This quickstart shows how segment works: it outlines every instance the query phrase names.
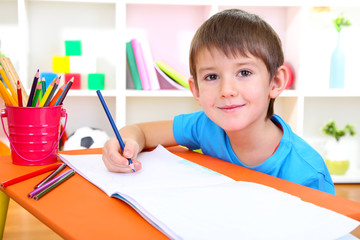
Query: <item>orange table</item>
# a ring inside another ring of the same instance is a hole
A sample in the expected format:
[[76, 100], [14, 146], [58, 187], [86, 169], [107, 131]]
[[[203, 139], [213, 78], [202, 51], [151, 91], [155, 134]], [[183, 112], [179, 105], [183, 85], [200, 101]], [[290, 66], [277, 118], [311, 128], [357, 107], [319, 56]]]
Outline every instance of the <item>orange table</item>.
[[[134, 210], [119, 199], [110, 198], [106, 194], [77, 174], [62, 184], [53, 191], [37, 201], [27, 198], [27, 193], [48, 174], [44, 174], [34, 178], [6, 187], [3, 191], [24, 208], [64, 238], [69, 239], [167, 239], [164, 235], [146, 221]], [[360, 221], [360, 203], [312, 189], [264, 174], [222, 161], [178, 147], [171, 147], [170, 151], [177, 155], [228, 176], [236, 180], [249, 181], [266, 185], [299, 197], [304, 200], [340, 213]], [[10, 156], [0, 157], [0, 182], [37, 170], [44, 166], [18, 166], [11, 163]], [[94, 149], [90, 150], [70, 151], [66, 154], [82, 154], [101, 153], [101, 149]]]

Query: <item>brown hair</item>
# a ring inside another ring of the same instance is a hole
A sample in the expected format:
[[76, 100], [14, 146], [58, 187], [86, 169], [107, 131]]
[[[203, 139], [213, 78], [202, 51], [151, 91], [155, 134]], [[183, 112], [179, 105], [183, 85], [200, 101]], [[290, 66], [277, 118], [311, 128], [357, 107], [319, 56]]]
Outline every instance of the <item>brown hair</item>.
[[[196, 61], [196, 56], [199, 51], [205, 47], [211, 52], [211, 48], [216, 48], [222, 51], [227, 57], [231, 54], [235, 57], [239, 55], [246, 56], [250, 54], [261, 59], [265, 64], [269, 73], [270, 80], [276, 75], [278, 68], [284, 63], [284, 58], [280, 40], [278, 36], [271, 26], [258, 16], [239, 9], [229, 9], [215, 14], [202, 24], [195, 34], [190, 47], [190, 57], [189, 62], [190, 68], [190, 72], [194, 79], [197, 88]], [[270, 99], [268, 110], [267, 117], [273, 116], [273, 107], [275, 99]]]

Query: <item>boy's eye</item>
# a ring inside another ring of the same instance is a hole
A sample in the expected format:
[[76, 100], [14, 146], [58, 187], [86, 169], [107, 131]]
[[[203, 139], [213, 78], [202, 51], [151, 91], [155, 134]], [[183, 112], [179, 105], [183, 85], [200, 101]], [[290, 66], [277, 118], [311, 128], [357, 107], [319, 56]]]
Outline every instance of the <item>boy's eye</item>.
[[238, 76], [242, 77], [246, 77], [252, 74], [250, 73], [252, 72], [245, 70], [243, 70], [239, 72], [238, 75]]
[[215, 74], [210, 74], [206, 76], [205, 79], [209, 81], [218, 79], [218, 76]]

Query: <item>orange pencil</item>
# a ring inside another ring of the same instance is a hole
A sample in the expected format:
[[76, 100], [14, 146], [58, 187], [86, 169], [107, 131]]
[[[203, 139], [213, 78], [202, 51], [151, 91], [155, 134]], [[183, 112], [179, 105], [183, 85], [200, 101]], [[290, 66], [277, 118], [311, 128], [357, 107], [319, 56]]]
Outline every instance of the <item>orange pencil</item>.
[[22, 97], [22, 93], [19, 79], [17, 82], [17, 91], [18, 103], [19, 107], [22, 107], [23, 106]]
[[1, 81], [0, 82], [1, 82], [0, 85], [0, 94], [2, 98], [7, 106], [12, 106], [12, 103], [10, 101], [8, 94], [7, 95], [5, 91], [7, 91], [5, 87]]
[[[56, 102], [58, 101], [61, 96], [61, 95], [63, 92], [67, 84], [65, 82], [58, 91], [51, 101], [50, 100], [49, 106], [55, 106]], [[71, 81], [73, 81], [74, 78], [72, 78], [68, 83]]]

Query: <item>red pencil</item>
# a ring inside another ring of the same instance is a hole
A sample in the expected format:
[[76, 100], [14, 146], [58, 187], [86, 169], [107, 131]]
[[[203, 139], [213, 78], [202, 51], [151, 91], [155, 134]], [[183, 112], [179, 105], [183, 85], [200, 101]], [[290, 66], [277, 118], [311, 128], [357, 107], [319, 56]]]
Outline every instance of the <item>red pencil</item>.
[[2, 183], [0, 183], [0, 187], [3, 188], [4, 188], [10, 185], [23, 181], [28, 179], [39, 175], [44, 173], [55, 169], [62, 165], [62, 163], [58, 163], [47, 167], [24, 175], [10, 180], [6, 181]]
[[18, 79], [17, 84], [17, 91], [18, 103], [19, 107], [22, 107], [23, 106], [22, 99], [22, 94], [20, 82]]

